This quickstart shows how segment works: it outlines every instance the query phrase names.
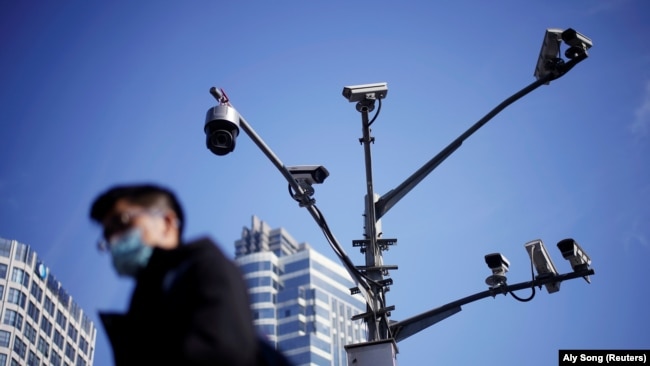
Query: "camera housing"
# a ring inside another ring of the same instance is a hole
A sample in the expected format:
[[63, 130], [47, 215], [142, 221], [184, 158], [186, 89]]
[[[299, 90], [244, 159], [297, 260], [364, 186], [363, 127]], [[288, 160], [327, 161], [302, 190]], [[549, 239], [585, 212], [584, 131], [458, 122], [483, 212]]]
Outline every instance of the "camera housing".
[[344, 87], [342, 94], [349, 102], [358, 102], [364, 100], [371, 100], [382, 99], [386, 97], [388, 89], [387, 86], [387, 82], [382, 83], [366, 84], [359, 85], [349, 86]]
[[[557, 276], [558, 274], [557, 270], [550, 257], [541, 239], [536, 239], [525, 244], [525, 247], [537, 272], [537, 277], [541, 278], [549, 276]], [[548, 294], [559, 291], [560, 287], [560, 282], [554, 282], [545, 284]]]
[[310, 185], [313, 184], [319, 184], [323, 183], [325, 179], [329, 176], [329, 172], [324, 166], [314, 165], [304, 165], [300, 166], [291, 166], [286, 168], [296, 180]]
[[[593, 43], [589, 38], [571, 28], [565, 30], [554, 28], [549, 28], [546, 31], [535, 70], [534, 75], [537, 80], [544, 78], [552, 75], [552, 79], [559, 77], [567, 71], [571, 66], [567, 68], [565, 62], [560, 55], [560, 47], [563, 40], [568, 47], [564, 53], [565, 57], [573, 61], [572, 65], [587, 57], [587, 50], [592, 47]], [[545, 83], [549, 85], [550, 81]]]
[[561, 33], [561, 38], [566, 44], [570, 46], [565, 52], [565, 56], [570, 59], [575, 58], [582, 54], [586, 53], [587, 50], [592, 47], [593, 43], [589, 38], [585, 36], [571, 28], [570, 28]]
[[509, 268], [510, 264], [506, 257], [499, 253], [493, 253], [485, 255], [485, 261], [488, 266], [492, 271], [492, 275], [486, 278], [485, 283], [492, 289], [494, 289], [504, 285], [506, 285], [507, 279], [505, 275]]
[[[569, 261], [574, 271], [578, 271], [586, 269], [591, 265], [591, 259], [575, 240], [571, 238], [566, 238], [557, 243], [557, 246], [560, 251], [565, 259]], [[590, 280], [589, 276], [584, 276], [585, 280], [590, 284]]]
[[508, 272], [509, 266], [510, 264], [506, 257], [499, 253], [493, 253], [485, 255], [485, 261], [488, 266], [492, 271], [493, 275], [505, 275], [506, 272]]
[[235, 109], [226, 104], [222, 104], [211, 108], [207, 111], [204, 129], [206, 136], [206, 147], [213, 153], [220, 156], [225, 155], [233, 151], [235, 147], [236, 141], [239, 131], [239, 114]]
[[537, 80], [547, 76], [552, 71], [548, 69], [549, 63], [556, 62], [560, 57], [560, 46], [562, 39], [562, 35], [563, 31], [560, 29], [550, 28], [545, 31], [544, 38], [538, 59], [534, 75]]

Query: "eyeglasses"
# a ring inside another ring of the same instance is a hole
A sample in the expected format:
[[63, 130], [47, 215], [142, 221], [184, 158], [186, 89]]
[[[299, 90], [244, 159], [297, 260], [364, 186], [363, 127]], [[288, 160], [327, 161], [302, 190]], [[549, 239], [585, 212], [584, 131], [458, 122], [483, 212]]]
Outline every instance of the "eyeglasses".
[[101, 236], [97, 242], [97, 246], [98, 250], [104, 252], [110, 250], [112, 239], [117, 235], [125, 232], [132, 227], [135, 220], [137, 218], [144, 215], [164, 215], [164, 211], [157, 209], [144, 209], [140, 210], [136, 210], [126, 211], [112, 216], [103, 222], [103, 231]]

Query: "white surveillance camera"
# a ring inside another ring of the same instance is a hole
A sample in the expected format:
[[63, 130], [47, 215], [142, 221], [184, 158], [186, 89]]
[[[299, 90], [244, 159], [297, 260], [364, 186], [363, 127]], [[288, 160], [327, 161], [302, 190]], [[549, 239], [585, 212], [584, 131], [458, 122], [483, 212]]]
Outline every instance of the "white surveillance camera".
[[288, 170], [295, 179], [300, 182], [303, 182], [310, 185], [313, 184], [319, 184], [323, 183], [325, 179], [329, 176], [329, 172], [325, 167], [317, 165], [306, 165], [302, 166], [295, 166], [287, 167]]
[[486, 278], [485, 283], [492, 289], [498, 288], [506, 285], [507, 279], [505, 275], [509, 268], [509, 261], [502, 254], [498, 253], [492, 253], [485, 256], [485, 261], [488, 266], [492, 271], [492, 275]]
[[[574, 271], [586, 269], [591, 265], [591, 259], [575, 240], [571, 238], [567, 238], [557, 243], [557, 246], [560, 251], [565, 259], [569, 261]], [[590, 284], [590, 280], [589, 276], [585, 276], [585, 280]]]
[[[538, 239], [529, 242], [525, 244], [525, 247], [537, 272], [538, 278], [550, 276], [557, 276], [558, 273], [542, 241]], [[548, 293], [553, 293], [559, 291], [560, 287], [560, 282], [554, 282], [545, 284]]]
[[510, 263], [505, 256], [500, 253], [492, 253], [485, 256], [485, 261], [488, 266], [492, 271], [493, 274], [498, 275], [504, 275], [508, 271]]
[[349, 86], [344, 87], [342, 94], [350, 102], [358, 102], [366, 99], [371, 100], [382, 99], [386, 97], [388, 89], [387, 88], [387, 83], [383, 82], [384, 83], [365, 84], [361, 85]]
[[560, 46], [562, 39], [562, 30], [560, 29], [550, 28], [546, 30], [536, 67], [534, 75], [537, 80], [544, 78], [552, 71], [548, 66], [555, 61], [560, 58]]

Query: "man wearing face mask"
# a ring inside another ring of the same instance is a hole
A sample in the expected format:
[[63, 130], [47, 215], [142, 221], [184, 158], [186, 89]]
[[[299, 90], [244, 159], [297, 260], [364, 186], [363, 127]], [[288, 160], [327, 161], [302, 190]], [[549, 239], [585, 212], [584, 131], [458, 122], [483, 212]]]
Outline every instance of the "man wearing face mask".
[[174, 194], [165, 188], [153, 185], [115, 186], [96, 198], [91, 208], [90, 217], [104, 228], [99, 248], [111, 252], [113, 266], [119, 275], [134, 278], [136, 283], [128, 310], [126, 314], [100, 313], [101, 318], [112, 346], [116, 365], [218, 365], [242, 366], [269, 364], [261, 359], [267, 345], [257, 338], [252, 322], [246, 286], [238, 269], [215, 245], [210, 239], [202, 239], [188, 243], [181, 242], [184, 220], [183, 210]]

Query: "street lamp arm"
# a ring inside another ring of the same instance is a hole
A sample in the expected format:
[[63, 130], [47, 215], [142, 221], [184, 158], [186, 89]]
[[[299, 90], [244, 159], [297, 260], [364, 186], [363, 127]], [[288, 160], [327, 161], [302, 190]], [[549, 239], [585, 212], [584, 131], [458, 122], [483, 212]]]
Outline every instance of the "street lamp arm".
[[508, 98], [493, 109], [457, 138], [403, 182], [397, 187], [391, 190], [378, 199], [375, 205], [376, 215], [376, 219], [379, 219], [386, 213], [400, 200], [418, 184], [430, 173], [457, 149], [461, 146], [463, 142], [500, 112], [511, 104], [528, 94], [540, 86], [545, 84], [559, 76], [549, 73], [543, 78], [537, 80]]
[[[284, 164], [279, 158], [263, 140], [241, 114], [239, 114], [239, 125], [242, 129], [256, 145], [266, 156], [281, 173], [295, 193], [294, 196], [300, 201], [300, 205], [306, 208], [323, 232], [331, 246], [333, 246], [342, 263], [350, 275], [373, 312], [379, 310], [372, 306], [373, 302], [372, 299], [376, 296], [372, 291], [366, 279], [361, 275], [338, 242], [336, 238], [328, 227], [322, 214], [318, 209], [302, 187]], [[219, 90], [213, 87], [209, 91], [217, 101], [222, 101], [223, 95]]]
[[588, 276], [594, 274], [594, 270], [590, 268], [563, 274], [539, 278], [532, 281], [523, 282], [512, 285], [504, 285], [500, 286], [468, 296], [401, 321], [395, 322], [390, 325], [391, 332], [396, 342], [403, 340], [412, 335], [413, 335], [446, 318], [461, 311], [463, 305], [488, 297], [495, 297], [499, 294], [505, 294], [520, 290], [529, 288], [540, 287], [547, 283], [558, 282]]

